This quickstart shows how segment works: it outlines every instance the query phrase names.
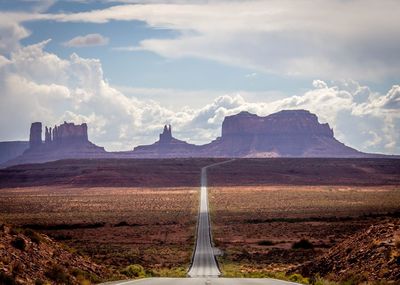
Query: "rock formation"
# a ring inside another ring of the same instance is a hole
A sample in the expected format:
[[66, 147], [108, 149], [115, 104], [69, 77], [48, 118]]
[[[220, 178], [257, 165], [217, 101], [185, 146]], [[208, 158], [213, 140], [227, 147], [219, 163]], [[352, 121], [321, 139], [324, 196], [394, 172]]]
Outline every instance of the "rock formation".
[[171, 125], [165, 125], [163, 131], [164, 132], [159, 135], [159, 140], [160, 144], [165, 144], [170, 143], [173, 139], [172, 134]]
[[54, 126], [54, 128], [49, 127], [45, 127], [45, 145], [58, 144], [69, 144], [84, 143], [88, 142], [87, 126], [86, 122], [80, 125], [76, 125], [73, 123], [69, 123], [65, 122], [59, 126]]
[[88, 142], [87, 124], [85, 123], [84, 123], [80, 125], [75, 125], [74, 123], [70, 123], [64, 122], [62, 125], [54, 127], [52, 135], [51, 134], [51, 128], [49, 129], [50, 137], [53, 143], [59, 144], [66, 143], [70, 144], [73, 143], [84, 143]]
[[362, 281], [369, 282], [363, 284], [371, 284], [383, 282], [387, 284], [399, 284], [400, 276], [400, 250], [398, 244], [400, 237], [400, 223], [398, 218], [391, 218], [382, 221], [356, 233], [342, 242], [329, 249], [327, 253], [319, 256], [316, 259], [301, 265], [291, 270], [293, 272], [299, 272], [303, 275], [310, 277], [317, 275], [323, 277], [327, 277], [333, 281], [346, 283], [351, 277], [360, 276]]
[[149, 145], [145, 145], [139, 146], [134, 148], [133, 155], [140, 157], [183, 157], [196, 156], [198, 151], [198, 146], [177, 139], [172, 136], [172, 130], [171, 125], [165, 125], [163, 131], [159, 136], [159, 140], [153, 144]]
[[23, 154], [5, 163], [5, 166], [26, 163], [33, 163], [49, 161], [68, 158], [98, 158], [106, 156], [106, 152], [103, 147], [99, 147], [92, 143], [88, 139], [87, 124], [76, 125], [73, 123], [69, 123], [65, 122], [62, 124], [53, 128], [45, 126], [45, 138], [43, 143], [42, 138], [42, 123], [36, 122], [31, 125], [29, 147]]
[[42, 143], [42, 123], [40, 122], [36, 122], [31, 124], [30, 133], [30, 140], [29, 138], [30, 148], [32, 148], [32, 149], [40, 147]]
[[107, 152], [101, 147], [96, 146], [88, 140], [87, 123], [77, 125], [65, 122], [59, 126], [45, 127], [45, 135], [44, 142], [42, 142], [42, 124], [38, 122], [32, 124], [30, 134], [29, 149], [25, 151], [23, 155], [11, 161], [6, 165], [35, 162], [41, 162], [67, 158], [163, 158], [186, 157], [386, 157], [383, 155], [363, 153], [347, 146], [335, 139], [333, 131], [327, 123], [319, 123], [317, 116], [305, 110], [285, 110], [263, 117], [247, 112], [225, 117], [222, 126], [221, 137], [205, 145], [194, 145], [173, 137], [171, 125], [165, 125], [158, 141], [150, 145], [136, 146], [133, 151], [115, 152]]
[[261, 117], [247, 112], [242, 112], [236, 115], [225, 117], [222, 126], [222, 137], [203, 147], [207, 152], [217, 156], [248, 157], [329, 157], [358, 156], [363, 155], [359, 152], [346, 146], [335, 139], [332, 130], [327, 123], [323, 124], [319, 123], [316, 115], [304, 110], [284, 110], [265, 117]]
[[286, 135], [292, 136], [320, 136], [333, 137], [333, 131], [328, 124], [320, 124], [316, 115], [304, 110], [285, 110], [272, 114], [266, 117], [260, 117], [254, 114], [247, 112], [242, 112], [236, 115], [225, 117], [222, 126], [222, 137], [240, 135], [238, 136], [255, 135], [282, 136]]

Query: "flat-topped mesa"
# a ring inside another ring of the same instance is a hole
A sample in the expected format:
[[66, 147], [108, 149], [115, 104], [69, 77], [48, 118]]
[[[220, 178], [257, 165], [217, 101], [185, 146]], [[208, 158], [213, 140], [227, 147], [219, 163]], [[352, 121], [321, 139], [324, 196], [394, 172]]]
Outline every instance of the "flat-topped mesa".
[[296, 136], [321, 136], [334, 138], [333, 131], [328, 124], [320, 124], [316, 115], [304, 110], [284, 110], [265, 117], [261, 117], [247, 112], [242, 112], [236, 115], [225, 117], [222, 127], [222, 137], [234, 135], [260, 135], [281, 136], [290, 135], [291, 137]]

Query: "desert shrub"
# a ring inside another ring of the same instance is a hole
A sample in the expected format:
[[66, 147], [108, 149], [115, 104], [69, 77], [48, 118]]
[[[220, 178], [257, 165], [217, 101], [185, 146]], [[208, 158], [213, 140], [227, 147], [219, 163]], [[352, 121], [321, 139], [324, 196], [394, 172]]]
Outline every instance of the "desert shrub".
[[24, 229], [24, 234], [30, 238], [33, 243], [39, 244], [41, 241], [42, 240], [40, 235], [32, 230], [30, 229], [26, 229], [25, 231]]
[[0, 284], [9, 285], [15, 285], [17, 284], [15, 278], [12, 276], [8, 275], [5, 273], [1, 271], [0, 272]]
[[183, 267], [175, 267], [173, 268], [165, 268], [149, 270], [150, 271], [146, 272], [146, 275], [150, 277], [186, 277], [187, 275], [187, 268]]
[[293, 249], [313, 249], [314, 246], [313, 245], [309, 240], [305, 239], [301, 239], [300, 241], [293, 243], [292, 248]]
[[126, 221], [122, 221], [118, 223], [113, 226], [115, 227], [129, 226], [129, 225]]
[[322, 278], [318, 275], [316, 276], [314, 276], [310, 281], [311, 284], [314, 285], [339, 285], [339, 283], [334, 281], [332, 281]]
[[400, 236], [396, 236], [395, 239], [395, 247], [398, 249], [396, 250], [400, 250]]
[[9, 233], [12, 235], [16, 235], [22, 232], [22, 229], [17, 227], [11, 227]]
[[126, 268], [121, 271], [121, 273], [131, 278], [138, 278], [145, 277], [146, 275], [144, 268], [141, 265], [137, 264], [133, 264], [126, 267]]
[[269, 240], [262, 240], [260, 241], [256, 244], [263, 246], [269, 246], [274, 245], [274, 242], [273, 242]]
[[71, 283], [70, 278], [63, 266], [57, 265], [53, 265], [50, 269], [46, 271], [45, 275], [50, 279], [55, 282], [59, 284], [69, 284]]
[[16, 237], [11, 243], [13, 247], [14, 247], [21, 250], [25, 250], [26, 248], [26, 243], [24, 239], [20, 237]]
[[73, 239], [72, 238], [72, 236], [67, 234], [57, 234], [59, 235], [51, 236], [58, 241], [69, 240]]
[[24, 272], [25, 269], [23, 264], [21, 262], [17, 261], [13, 264], [12, 268], [12, 272], [13, 276], [16, 276]]
[[288, 280], [291, 281], [300, 283], [305, 284], [309, 284], [309, 279], [304, 277], [300, 274], [293, 274], [289, 276], [288, 275]]
[[34, 284], [37, 285], [45, 285], [45, 282], [44, 281], [40, 279], [36, 279]]
[[6, 274], [5, 272], [1, 271], [0, 272], [0, 284], [9, 285], [13, 285], [17, 284], [17, 283], [14, 276]]
[[85, 283], [85, 281], [88, 281], [90, 283], [100, 283], [101, 281], [101, 280], [98, 276], [91, 272], [88, 272], [78, 268], [73, 268], [70, 273], [80, 281], [80, 283]]

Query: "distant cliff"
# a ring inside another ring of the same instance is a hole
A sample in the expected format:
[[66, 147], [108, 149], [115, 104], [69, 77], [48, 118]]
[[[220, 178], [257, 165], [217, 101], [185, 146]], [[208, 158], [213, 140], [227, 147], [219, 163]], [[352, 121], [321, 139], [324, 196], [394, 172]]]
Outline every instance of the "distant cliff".
[[5, 166], [26, 163], [35, 163], [70, 158], [152, 158], [197, 157], [385, 157], [385, 155], [363, 153], [345, 145], [335, 138], [333, 131], [327, 123], [320, 123], [316, 115], [304, 110], [285, 110], [263, 117], [247, 112], [241, 112], [235, 115], [225, 117], [222, 125], [221, 136], [206, 145], [194, 145], [173, 137], [171, 125], [165, 125], [163, 130], [158, 139], [154, 144], [137, 146], [132, 151], [116, 152], [107, 152], [102, 148], [89, 141], [86, 122], [80, 125], [65, 122], [58, 126], [44, 128], [44, 142], [42, 138], [43, 129], [41, 122], [36, 122], [31, 125], [29, 147], [23, 154], [2, 165]]
[[222, 126], [222, 136], [204, 147], [208, 152], [218, 156], [249, 157], [351, 157], [364, 156], [361, 152], [346, 146], [334, 138], [333, 131], [327, 123], [323, 124], [319, 123], [316, 115], [304, 110], [284, 110], [265, 117], [261, 117], [247, 112], [242, 112], [236, 115], [225, 117]]
[[43, 142], [42, 137], [42, 132], [43, 130], [41, 122], [35, 122], [31, 124], [29, 140], [29, 147], [20, 155], [5, 163], [6, 166], [10, 165], [42, 162], [70, 158], [90, 158], [103, 157], [107, 154], [103, 147], [96, 146], [88, 140], [87, 126], [86, 122], [80, 125], [65, 122], [62, 124], [53, 128], [45, 126], [45, 138]]
[[25, 141], [9, 141], [5, 142], [0, 142], [0, 164], [5, 162], [18, 156], [22, 154], [25, 150], [29, 148], [29, 142]]

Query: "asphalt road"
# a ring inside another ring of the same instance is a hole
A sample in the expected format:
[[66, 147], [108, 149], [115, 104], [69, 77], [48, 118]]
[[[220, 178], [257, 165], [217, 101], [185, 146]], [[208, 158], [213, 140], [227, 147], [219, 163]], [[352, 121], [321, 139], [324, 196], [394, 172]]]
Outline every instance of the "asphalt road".
[[231, 162], [231, 160], [203, 167], [201, 171], [201, 184], [200, 203], [198, 219], [196, 244], [191, 266], [188, 272], [188, 276], [192, 278], [150, 278], [128, 281], [120, 281], [105, 283], [111, 285], [170, 285], [291, 285], [300, 285], [296, 283], [267, 278], [218, 278], [221, 274], [216, 261], [212, 244], [210, 220], [209, 218], [207, 180], [207, 169], [222, 164]]
[[207, 179], [207, 169], [214, 166], [218, 165], [223, 163], [216, 163], [202, 168], [201, 173], [201, 185], [200, 204], [198, 221], [197, 228], [197, 233], [196, 244], [191, 266], [188, 275], [191, 277], [218, 277], [221, 273], [218, 267], [215, 257], [212, 245], [211, 234], [211, 230], [209, 217], [208, 202]]
[[147, 278], [145, 279], [136, 280], [128, 281], [122, 281], [106, 283], [106, 284], [111, 285], [300, 285], [296, 283], [285, 281], [267, 278]]

